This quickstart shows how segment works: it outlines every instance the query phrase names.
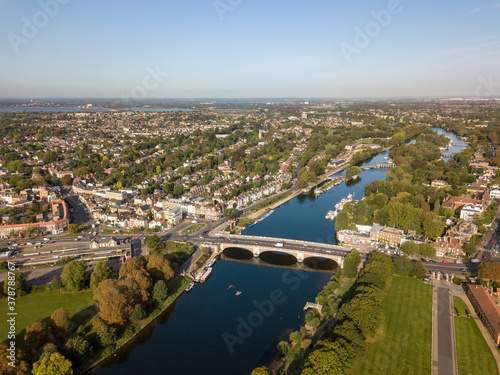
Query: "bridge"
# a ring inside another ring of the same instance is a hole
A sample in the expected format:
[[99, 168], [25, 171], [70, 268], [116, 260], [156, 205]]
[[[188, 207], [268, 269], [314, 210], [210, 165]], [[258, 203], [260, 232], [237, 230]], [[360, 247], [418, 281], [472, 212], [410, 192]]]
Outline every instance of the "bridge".
[[396, 164], [387, 162], [385, 163], [379, 163], [372, 166], [361, 167], [362, 170], [377, 169], [390, 169], [396, 167]]
[[[335, 261], [342, 268], [345, 256], [352, 250], [346, 247], [328, 244], [305, 241], [255, 236], [232, 235], [228, 241], [223, 241], [218, 244], [218, 250], [222, 253], [225, 249], [232, 248], [242, 248], [251, 251], [254, 257], [259, 257], [261, 253], [270, 252], [277, 252], [291, 255], [295, 257], [299, 263], [308, 258], [316, 258], [329, 259]], [[277, 243], [282, 243], [284, 246], [276, 246]]]

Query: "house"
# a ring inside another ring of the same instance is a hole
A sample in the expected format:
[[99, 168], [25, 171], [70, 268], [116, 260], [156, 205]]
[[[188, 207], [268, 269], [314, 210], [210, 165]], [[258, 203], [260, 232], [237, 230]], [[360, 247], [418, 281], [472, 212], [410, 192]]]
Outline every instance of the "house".
[[156, 228], [158, 229], [162, 227], [165, 227], [167, 223], [166, 222], [164, 219], [155, 219], [150, 222], [149, 223], [148, 225], [150, 229], [154, 229]]
[[463, 206], [462, 206], [460, 210], [460, 218], [464, 220], [471, 221], [473, 220], [476, 215], [481, 215], [482, 211], [483, 213], [484, 207], [480, 204], [467, 204]]
[[478, 316], [484, 324], [497, 346], [500, 344], [500, 310], [493, 296], [489, 293], [486, 290], [482, 285], [466, 284], [467, 295]]
[[151, 213], [151, 207], [147, 205], [141, 205], [136, 211], [137, 214], [143, 216], [148, 214]]
[[498, 188], [494, 188], [489, 191], [490, 196], [492, 199], [496, 199], [499, 200], [500, 198], [500, 189]]
[[431, 186], [441, 188], [445, 188], [449, 186], [450, 185], [446, 182], [442, 180], [434, 180], [431, 182]]
[[371, 240], [375, 241], [379, 241], [388, 243], [392, 245], [401, 245], [405, 238], [404, 231], [398, 229], [380, 225], [381, 224], [374, 223], [370, 232], [370, 236]]
[[469, 242], [472, 236], [477, 233], [478, 229], [476, 225], [471, 222], [467, 221], [461, 221], [449, 229], [448, 229], [443, 237], [437, 238], [436, 242], [432, 245], [437, 249], [435, 250], [444, 254], [448, 253], [452, 254], [456, 256], [464, 256], [464, 249], [465, 245]]

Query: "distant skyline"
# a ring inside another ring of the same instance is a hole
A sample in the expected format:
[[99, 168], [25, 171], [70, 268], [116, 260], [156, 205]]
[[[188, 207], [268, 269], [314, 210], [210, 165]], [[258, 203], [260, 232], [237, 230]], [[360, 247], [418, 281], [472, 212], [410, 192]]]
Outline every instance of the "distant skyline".
[[440, 0], [433, 2], [402, 0], [347, 2], [289, 0], [267, 1], [261, 0], [145, 1], [47, 0], [33, 1], [3, 0], [0, 6], [0, 48], [3, 68], [0, 77], [0, 98], [239, 98], [275, 97], [288, 98], [374, 98], [460, 96], [500, 96], [500, 1]]

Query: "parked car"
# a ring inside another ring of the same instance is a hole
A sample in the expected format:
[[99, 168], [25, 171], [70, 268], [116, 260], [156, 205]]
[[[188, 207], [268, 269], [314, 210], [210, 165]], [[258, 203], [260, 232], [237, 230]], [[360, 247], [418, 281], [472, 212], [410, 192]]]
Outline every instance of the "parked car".
[[447, 264], [450, 262], [445, 260], [441, 263]]

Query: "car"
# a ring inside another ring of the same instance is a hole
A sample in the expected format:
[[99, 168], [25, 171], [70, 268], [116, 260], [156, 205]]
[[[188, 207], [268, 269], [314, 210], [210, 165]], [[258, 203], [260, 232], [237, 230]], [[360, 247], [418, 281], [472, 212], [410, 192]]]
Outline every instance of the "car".
[[485, 259], [488, 257], [485, 255], [483, 255], [482, 258]]
[[494, 243], [495, 242], [494, 239], [490, 239], [492, 240], [489, 242]]
[[228, 238], [224, 238], [225, 243], [226, 242], [229, 242], [229, 239]]
[[303, 244], [304, 247], [308, 247], [308, 244], [304, 243]]
[[18, 246], [25, 246], [26, 244], [27, 243], [22, 243]]
[[258, 242], [253, 242], [254, 245], [258, 245], [260, 243]]
[[445, 260], [441, 263], [446, 264], [448, 264], [450, 262]]
[[460, 269], [460, 272], [467, 272], [467, 269], [463, 268], [465, 269]]

